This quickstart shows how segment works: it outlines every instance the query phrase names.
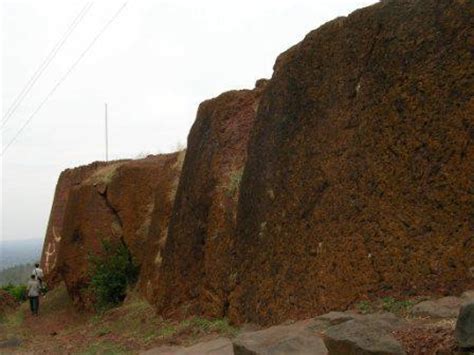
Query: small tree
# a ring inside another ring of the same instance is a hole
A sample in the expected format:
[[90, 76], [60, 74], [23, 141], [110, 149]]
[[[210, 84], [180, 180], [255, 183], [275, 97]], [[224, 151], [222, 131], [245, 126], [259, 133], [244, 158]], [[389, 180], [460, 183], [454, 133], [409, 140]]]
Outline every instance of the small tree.
[[91, 267], [90, 275], [91, 279], [89, 287], [96, 299], [96, 309], [100, 311], [107, 309], [122, 303], [125, 298], [127, 287], [135, 283], [138, 275], [138, 269], [134, 264], [131, 256], [126, 246], [122, 243], [113, 243], [108, 240], [102, 240], [102, 252], [98, 255], [90, 255], [89, 259]]

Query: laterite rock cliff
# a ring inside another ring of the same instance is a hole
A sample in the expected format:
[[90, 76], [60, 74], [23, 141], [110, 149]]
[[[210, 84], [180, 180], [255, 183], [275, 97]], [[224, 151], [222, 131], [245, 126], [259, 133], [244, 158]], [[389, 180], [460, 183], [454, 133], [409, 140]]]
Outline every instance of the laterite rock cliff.
[[234, 247], [237, 203], [241, 176], [246, 160], [247, 143], [254, 124], [255, 116], [261, 94], [266, 84], [266, 80], [258, 80], [255, 90], [244, 90], [227, 92], [213, 99], [201, 103], [196, 119], [188, 138], [188, 147], [168, 232], [168, 238], [162, 257], [161, 276], [157, 298], [159, 310], [170, 315], [203, 314], [216, 317], [225, 316], [229, 305], [228, 294], [235, 282], [230, 271], [230, 265]]
[[54, 198], [42, 251], [41, 261], [41, 265], [44, 270], [48, 287], [54, 287], [60, 280], [60, 275], [57, 266], [57, 262], [59, 251], [59, 246], [62, 236], [63, 221], [66, 207], [71, 189], [75, 186], [78, 186], [82, 181], [86, 179], [100, 167], [104, 166], [108, 163], [96, 162], [91, 164], [73, 169], [68, 169], [62, 172], [57, 183]]
[[457, 0], [425, 0], [421, 1], [385, 1], [328, 23], [307, 35], [305, 39], [280, 58], [260, 103], [240, 190], [234, 260], [238, 270], [237, 285], [230, 296], [230, 316], [235, 322], [251, 321], [263, 324], [276, 323], [288, 318], [305, 318], [334, 309], [343, 309], [355, 301], [379, 295], [412, 295], [454, 293], [473, 286], [474, 224], [474, 121], [474, 62], [472, 58], [474, 19], [472, 2]]
[[[159, 247], [159, 235], [150, 234], [153, 212], [158, 208], [172, 207], [167, 200], [159, 207], [155, 207], [155, 192], [163, 188], [169, 195], [172, 186], [176, 184], [180, 173], [179, 153], [164, 155], [150, 156], [145, 159], [113, 162], [97, 169], [94, 173], [71, 190], [63, 219], [62, 237], [60, 242], [58, 263], [60, 272], [70, 295], [76, 305], [90, 307], [93, 301], [87, 291], [89, 276], [89, 254], [99, 254], [102, 249], [102, 241], [107, 240], [113, 243], [123, 243], [128, 249], [135, 263], [145, 270], [149, 267], [146, 263], [149, 253], [156, 252]], [[141, 289], [146, 293], [146, 282], [140, 278], [140, 284], [145, 284]], [[166, 218], [156, 223], [167, 223]]]
[[236, 323], [253, 322], [266, 325], [293, 319], [303, 319], [332, 310], [343, 310], [358, 301], [386, 296], [402, 298], [420, 295], [452, 295], [474, 287], [474, 57], [474, 8], [471, 0], [385, 0], [325, 24], [277, 58], [271, 80], [259, 80], [254, 90], [231, 91], [202, 103], [188, 138], [188, 151], [131, 161], [100, 163], [64, 172], [59, 179], [41, 260], [51, 282], [63, 278], [74, 303], [89, 307], [93, 301], [88, 294], [88, 254], [98, 253], [103, 239], [125, 245], [140, 268], [138, 289], [158, 310], [160, 316], [182, 318], [194, 315], [229, 318]]
[[161, 274], [160, 272], [163, 255], [163, 251], [166, 244], [168, 232], [168, 227], [172, 212], [176, 193], [180, 177], [181, 170], [186, 153], [184, 150], [174, 154], [161, 165], [159, 174], [155, 175], [154, 204], [148, 229], [148, 237], [143, 246], [143, 260], [138, 281], [138, 288], [151, 304], [157, 304], [158, 287]]

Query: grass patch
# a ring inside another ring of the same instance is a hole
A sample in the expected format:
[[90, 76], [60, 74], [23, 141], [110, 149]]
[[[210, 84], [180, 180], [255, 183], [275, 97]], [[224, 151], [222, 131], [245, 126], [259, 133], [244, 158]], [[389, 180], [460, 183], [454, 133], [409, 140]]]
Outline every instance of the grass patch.
[[356, 304], [356, 308], [360, 313], [365, 314], [371, 313], [374, 311], [373, 308], [372, 304], [368, 301], [361, 301]]
[[29, 306], [27, 303], [23, 303], [17, 310], [7, 314], [3, 316], [0, 322], [0, 338], [8, 338], [13, 336], [16, 337], [23, 338], [27, 335], [27, 331], [24, 328], [25, 315], [26, 311], [29, 311]]
[[132, 352], [128, 350], [124, 347], [120, 345], [110, 341], [102, 341], [100, 342], [96, 342], [88, 346], [84, 351], [80, 352], [80, 354], [85, 355], [104, 355], [108, 354], [112, 355], [119, 354], [131, 354]]
[[94, 329], [94, 335], [99, 336], [105, 336], [109, 334], [119, 335], [126, 338], [130, 338], [142, 344], [148, 344], [160, 336], [160, 327], [162, 323], [161, 318], [155, 315], [155, 311], [152, 306], [142, 299], [132, 297], [121, 306], [96, 315], [89, 320], [89, 327]]
[[111, 333], [111, 329], [107, 326], [101, 326], [97, 328], [93, 333], [94, 336], [99, 337], [106, 335]]
[[150, 340], [159, 339], [162, 341], [173, 343], [178, 343], [184, 345], [188, 345], [194, 343], [199, 337], [211, 334], [217, 334], [228, 337], [233, 337], [237, 335], [238, 329], [230, 325], [227, 319], [209, 319], [198, 317], [194, 317], [180, 322], [162, 322], [156, 330], [154, 335], [151, 333], [147, 335]]
[[157, 335], [161, 337], [166, 338], [173, 336], [177, 332], [177, 328], [175, 326], [171, 325], [165, 325], [159, 329]]
[[21, 309], [4, 317], [4, 321], [3, 324], [8, 328], [14, 328], [22, 326], [23, 323], [25, 318], [24, 311], [25, 310]]
[[94, 184], [102, 183], [105, 184], [109, 184], [113, 179], [117, 172], [117, 169], [124, 163], [122, 162], [118, 163], [116, 163], [108, 165], [105, 166], [100, 168], [89, 178], [85, 181]]
[[358, 311], [363, 314], [366, 314], [378, 312], [390, 312], [398, 315], [403, 316], [407, 315], [409, 311], [413, 306], [416, 302], [409, 300], [398, 300], [392, 297], [383, 297], [372, 302], [368, 301], [362, 301], [358, 302], [355, 306]]
[[69, 308], [72, 308], [72, 302], [67, 292], [67, 290], [64, 283], [53, 289], [47, 293], [45, 297], [40, 299], [40, 312], [48, 313], [52, 313]]
[[177, 329], [178, 333], [189, 333], [195, 336], [198, 335], [202, 335], [214, 333], [218, 333], [220, 335], [231, 337], [235, 336], [238, 332], [238, 329], [230, 325], [227, 319], [209, 319], [198, 317], [194, 317], [190, 319], [185, 320], [178, 324]]
[[394, 313], [396, 314], [405, 313], [413, 307], [414, 303], [413, 301], [407, 300], [397, 300], [391, 297], [384, 297], [383, 299], [382, 297], [383, 306], [382, 306], [385, 311]]
[[191, 325], [196, 328], [205, 333], [216, 332], [222, 335], [229, 335], [233, 336], [237, 334], [237, 329], [229, 324], [228, 320], [224, 318], [225, 319], [216, 319], [210, 320], [203, 318], [196, 317], [191, 320]]

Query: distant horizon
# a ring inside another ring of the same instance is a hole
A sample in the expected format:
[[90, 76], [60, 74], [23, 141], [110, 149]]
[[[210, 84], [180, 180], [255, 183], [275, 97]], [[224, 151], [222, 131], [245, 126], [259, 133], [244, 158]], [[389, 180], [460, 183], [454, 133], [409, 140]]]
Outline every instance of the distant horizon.
[[35, 240], [44, 240], [44, 235], [43, 237], [31, 238], [26, 238], [10, 239], [0, 238], [0, 242], [6, 242], [17, 241], [26, 242]]
[[24, 239], [20, 238], [7, 240], [2, 237], [0, 239], [0, 271], [10, 267], [27, 263], [34, 263], [40, 261], [44, 240], [44, 238], [36, 238]]

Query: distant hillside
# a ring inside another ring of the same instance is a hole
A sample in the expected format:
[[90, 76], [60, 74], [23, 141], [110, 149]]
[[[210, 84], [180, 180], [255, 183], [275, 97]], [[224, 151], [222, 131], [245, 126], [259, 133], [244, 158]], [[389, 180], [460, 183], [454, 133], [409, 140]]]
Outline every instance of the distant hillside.
[[42, 239], [29, 239], [27, 240], [12, 240], [0, 241], [0, 270], [17, 265], [28, 263], [33, 263], [39, 260], [42, 248]]
[[34, 263], [28, 263], [24, 264], [18, 265], [4, 269], [0, 271], [0, 286], [6, 285], [11, 283], [16, 285], [19, 284], [25, 284], [28, 280], [34, 267]]

